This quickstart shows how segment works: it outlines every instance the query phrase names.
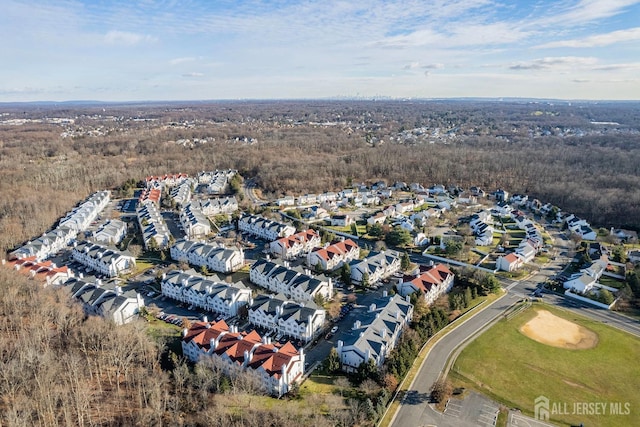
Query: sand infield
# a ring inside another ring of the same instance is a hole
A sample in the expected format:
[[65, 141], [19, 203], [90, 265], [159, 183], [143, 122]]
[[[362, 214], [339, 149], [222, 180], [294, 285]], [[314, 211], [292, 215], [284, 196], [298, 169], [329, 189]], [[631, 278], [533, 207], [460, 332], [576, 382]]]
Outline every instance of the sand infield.
[[539, 310], [536, 316], [521, 327], [520, 330], [526, 336], [540, 343], [555, 347], [575, 350], [592, 348], [596, 346], [598, 342], [598, 335], [594, 332], [582, 326], [557, 316], [546, 310]]

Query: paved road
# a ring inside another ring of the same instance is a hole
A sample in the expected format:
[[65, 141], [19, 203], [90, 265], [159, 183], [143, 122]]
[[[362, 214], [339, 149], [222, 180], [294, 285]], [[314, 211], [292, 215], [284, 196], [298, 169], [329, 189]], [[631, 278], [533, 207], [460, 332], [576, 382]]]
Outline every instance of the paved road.
[[401, 427], [410, 427], [427, 425], [448, 426], [461, 426], [464, 421], [458, 418], [454, 419], [436, 411], [429, 404], [429, 390], [432, 385], [439, 377], [449, 357], [459, 344], [470, 338], [480, 329], [501, 315], [519, 299], [515, 294], [507, 293], [501, 298], [497, 300], [462, 323], [440, 340], [431, 350], [427, 356], [418, 374], [409, 388], [391, 425]]
[[267, 202], [262, 200], [258, 198], [255, 192], [256, 185], [253, 179], [248, 179], [244, 181], [243, 188], [245, 194], [254, 206], [261, 206], [266, 204]]

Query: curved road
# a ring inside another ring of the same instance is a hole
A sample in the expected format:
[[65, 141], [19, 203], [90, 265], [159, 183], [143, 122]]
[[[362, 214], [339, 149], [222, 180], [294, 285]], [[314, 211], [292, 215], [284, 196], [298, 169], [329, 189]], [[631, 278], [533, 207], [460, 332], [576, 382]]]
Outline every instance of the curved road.
[[409, 427], [429, 425], [446, 426], [461, 426], [463, 420], [448, 417], [434, 410], [429, 404], [430, 387], [440, 376], [451, 354], [460, 344], [468, 339], [493, 320], [500, 316], [512, 305], [519, 300], [518, 295], [508, 293], [503, 296], [469, 318], [439, 340], [429, 352], [420, 370], [403, 399], [400, 406], [393, 419], [391, 425], [401, 427]]

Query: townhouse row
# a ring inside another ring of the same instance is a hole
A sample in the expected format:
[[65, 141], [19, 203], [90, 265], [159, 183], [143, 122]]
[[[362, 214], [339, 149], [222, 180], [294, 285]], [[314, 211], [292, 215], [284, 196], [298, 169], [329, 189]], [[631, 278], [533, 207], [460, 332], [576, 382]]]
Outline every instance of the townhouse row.
[[304, 270], [300, 268], [290, 268], [288, 264], [280, 265], [265, 259], [260, 259], [251, 266], [250, 273], [250, 281], [275, 293], [281, 293], [287, 298], [293, 299], [297, 301], [312, 301], [319, 296], [326, 300], [332, 298], [333, 294], [333, 286], [331, 278], [323, 276], [316, 277], [312, 275], [310, 270]]
[[289, 341], [283, 345], [271, 342], [269, 338], [260, 336], [255, 330], [248, 333], [240, 332], [234, 327], [229, 327], [223, 319], [215, 323], [211, 322], [196, 322], [190, 328], [183, 331], [182, 344], [183, 355], [193, 362], [197, 362], [205, 357], [211, 357], [220, 362], [227, 375], [232, 375], [240, 371], [248, 371], [253, 373], [260, 381], [265, 390], [273, 396], [280, 397], [288, 392], [294, 384], [300, 382], [304, 372], [305, 358], [304, 349], [297, 350]]
[[238, 270], [242, 268], [245, 262], [243, 248], [228, 248], [222, 245], [216, 244], [211, 244], [185, 239], [179, 239], [170, 249], [170, 255], [173, 260], [180, 262], [186, 262], [195, 266], [206, 267], [209, 271], [213, 271], [223, 273], [230, 273]]

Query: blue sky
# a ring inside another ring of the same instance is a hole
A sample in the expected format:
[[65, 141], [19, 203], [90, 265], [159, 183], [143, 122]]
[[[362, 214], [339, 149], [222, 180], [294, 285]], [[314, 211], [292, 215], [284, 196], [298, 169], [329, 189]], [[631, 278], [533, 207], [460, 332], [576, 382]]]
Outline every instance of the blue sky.
[[640, 0], [423, 0], [378, 1], [374, 0], [272, 1], [195, 0], [187, 1], [91, 1], [3, 0], [0, 16], [0, 101], [68, 100], [91, 99], [109, 101], [356, 97], [438, 98], [447, 97], [530, 97], [572, 99], [640, 99]]

